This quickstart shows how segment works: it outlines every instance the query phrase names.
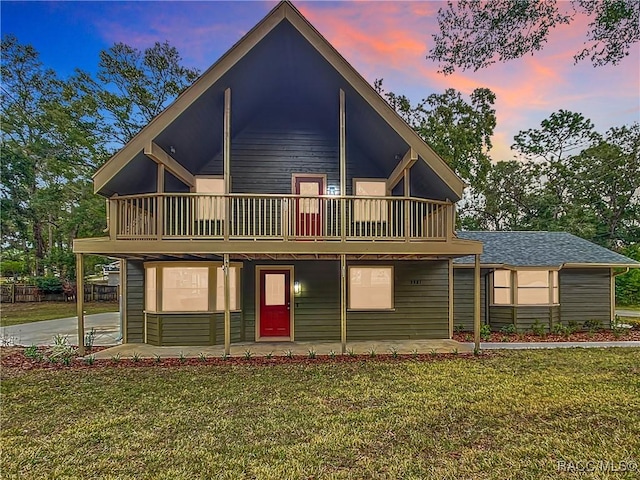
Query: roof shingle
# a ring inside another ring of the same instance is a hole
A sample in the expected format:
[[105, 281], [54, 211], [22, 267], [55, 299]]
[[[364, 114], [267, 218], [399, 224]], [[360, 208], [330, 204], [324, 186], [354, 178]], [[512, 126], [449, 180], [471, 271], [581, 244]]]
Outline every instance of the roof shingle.
[[[604, 264], [614, 266], [640, 266], [639, 262], [566, 232], [526, 231], [461, 231], [456, 234], [461, 239], [481, 241], [485, 247], [479, 261], [483, 264], [502, 264], [516, 267], [521, 266], [534, 266], [557, 267], [567, 264]], [[473, 255], [454, 259], [455, 264], [472, 264], [474, 260]]]

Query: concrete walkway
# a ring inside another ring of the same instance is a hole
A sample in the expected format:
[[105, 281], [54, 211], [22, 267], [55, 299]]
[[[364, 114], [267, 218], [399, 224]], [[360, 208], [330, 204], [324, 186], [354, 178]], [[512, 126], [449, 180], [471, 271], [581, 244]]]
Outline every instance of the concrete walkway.
[[[359, 341], [347, 343], [347, 352], [352, 351], [359, 355], [370, 354], [373, 349], [377, 355], [388, 354], [394, 350], [401, 354], [410, 354], [416, 351], [421, 354], [438, 353], [473, 353], [473, 344], [466, 344], [447, 339], [439, 340], [376, 341]], [[225, 348], [221, 345], [209, 346], [177, 346], [173, 347], [165, 346], [159, 347], [146, 344], [123, 344], [94, 353], [94, 359], [109, 359], [117, 355], [121, 358], [130, 358], [136, 355], [140, 358], [153, 358], [157, 355], [162, 358], [197, 357], [201, 354], [211, 357], [222, 357]], [[242, 342], [232, 344], [230, 350], [231, 357], [244, 357], [248, 350], [253, 357], [262, 357], [268, 354], [275, 356], [285, 356], [289, 350], [294, 355], [307, 356], [312, 349], [317, 355], [328, 355], [333, 351], [338, 356], [341, 351], [341, 342]]]
[[[600, 342], [519, 342], [506, 342], [502, 343], [498, 342], [481, 342], [481, 349], [486, 350], [498, 350], [502, 349], [513, 350], [540, 349], [565, 348], [598, 348], [621, 347], [635, 347], [640, 348], [640, 341], [604, 341]], [[474, 344], [465, 344], [472, 346]]]
[[[52, 345], [55, 335], [62, 335], [67, 337], [70, 344], [77, 344], [77, 317], [69, 317], [67, 318], [35, 322], [3, 327], [0, 327], [0, 340], [2, 344], [27, 346], [34, 345]], [[120, 312], [109, 312], [85, 316], [85, 332], [89, 333], [93, 327], [95, 333], [94, 346], [105, 346], [116, 345], [120, 343]]]

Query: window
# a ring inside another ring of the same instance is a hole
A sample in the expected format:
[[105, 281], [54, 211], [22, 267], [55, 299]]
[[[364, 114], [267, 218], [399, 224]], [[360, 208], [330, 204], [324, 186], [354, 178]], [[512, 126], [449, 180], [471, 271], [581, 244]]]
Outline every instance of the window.
[[162, 275], [162, 311], [208, 311], [208, 273], [209, 269], [205, 267], [164, 267]]
[[[224, 290], [224, 272], [222, 266], [216, 268], [216, 311], [224, 311], [225, 307]], [[231, 266], [229, 270], [230, 310], [238, 310], [238, 288], [237, 267]]]
[[387, 310], [393, 308], [393, 267], [366, 267], [349, 267], [349, 308], [356, 310]]
[[[222, 266], [218, 263], [204, 262], [196, 262], [179, 264], [166, 262], [168, 263], [154, 263], [145, 265], [145, 311], [150, 312], [199, 312], [224, 311], [224, 278]], [[229, 274], [230, 290], [230, 310], [235, 311], [240, 309], [239, 289], [240, 276], [239, 272], [240, 264], [230, 266]]]
[[[217, 177], [195, 177], [195, 193], [210, 194], [197, 197], [197, 220], [224, 220], [224, 179]], [[209, 196], [212, 194], [221, 196]]]
[[535, 271], [524, 270], [522, 271], [517, 271], [517, 304], [522, 305], [550, 304], [549, 287], [549, 272], [545, 270]]
[[156, 276], [156, 267], [151, 267], [145, 269], [145, 283], [146, 287], [145, 296], [145, 301], [146, 309], [150, 311], [157, 311], [157, 299]]
[[494, 273], [494, 304], [501, 305], [507, 305], [512, 303], [511, 296], [511, 271], [507, 270], [496, 270]]
[[[357, 221], [383, 222], [387, 221], [387, 202], [384, 200], [368, 199], [354, 200], [354, 220]], [[386, 196], [386, 180], [354, 180], [354, 188], [356, 196], [373, 197], [382, 197]]]
[[[493, 273], [493, 304], [498, 305], [542, 305], [559, 304], [559, 293], [558, 272], [546, 270], [519, 270], [515, 271], [505, 270], [495, 270]], [[512, 275], [516, 275], [515, 279], [517, 286], [515, 293], [515, 303], [512, 299], [512, 292], [511, 288], [512, 280]]]

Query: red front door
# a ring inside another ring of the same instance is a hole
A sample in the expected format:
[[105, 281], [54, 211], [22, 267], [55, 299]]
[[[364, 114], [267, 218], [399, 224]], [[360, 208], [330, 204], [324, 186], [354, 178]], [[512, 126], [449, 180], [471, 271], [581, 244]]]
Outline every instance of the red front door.
[[301, 198], [296, 200], [295, 211], [295, 234], [299, 237], [313, 237], [322, 235], [322, 226], [321, 222], [322, 214], [322, 201], [319, 199], [307, 198], [310, 197], [324, 195], [324, 179], [321, 177], [316, 177], [294, 176], [294, 193], [306, 198]]
[[260, 337], [290, 337], [290, 270], [275, 270], [261, 270], [259, 275], [260, 287]]

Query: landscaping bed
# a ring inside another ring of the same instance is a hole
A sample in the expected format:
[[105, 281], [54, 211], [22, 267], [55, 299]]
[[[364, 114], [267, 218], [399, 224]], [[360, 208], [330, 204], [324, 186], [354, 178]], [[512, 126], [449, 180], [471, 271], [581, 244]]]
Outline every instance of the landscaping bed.
[[[153, 367], [157, 368], [187, 366], [217, 366], [252, 365], [259, 366], [263, 365], [304, 364], [308, 365], [332, 363], [340, 364], [345, 363], [354, 363], [370, 361], [385, 362], [397, 362], [405, 360], [424, 362], [451, 359], [464, 355], [468, 357], [473, 355], [456, 353], [372, 354], [318, 355], [293, 355], [289, 356], [277, 355], [263, 355], [216, 357], [209, 356], [191, 357], [122, 358], [118, 356], [113, 356], [108, 359], [93, 359], [90, 355], [109, 347], [94, 347], [87, 351], [84, 358], [71, 355], [69, 360], [65, 362], [60, 360], [52, 361], [48, 359], [48, 347], [0, 347], [0, 364], [3, 377], [9, 377], [33, 370], [86, 370], [105, 367], [124, 368]], [[496, 355], [492, 352], [486, 352], [487, 356]]]
[[[517, 333], [493, 332], [489, 333], [483, 330], [482, 339], [483, 342], [502, 342], [506, 343], [521, 342], [593, 342], [626, 341], [640, 341], [640, 330], [632, 329], [624, 329], [614, 331], [601, 329], [594, 331], [583, 331], [559, 334], [534, 334], [533, 332]], [[454, 332], [453, 339], [460, 342], [473, 342], [473, 332]]]

